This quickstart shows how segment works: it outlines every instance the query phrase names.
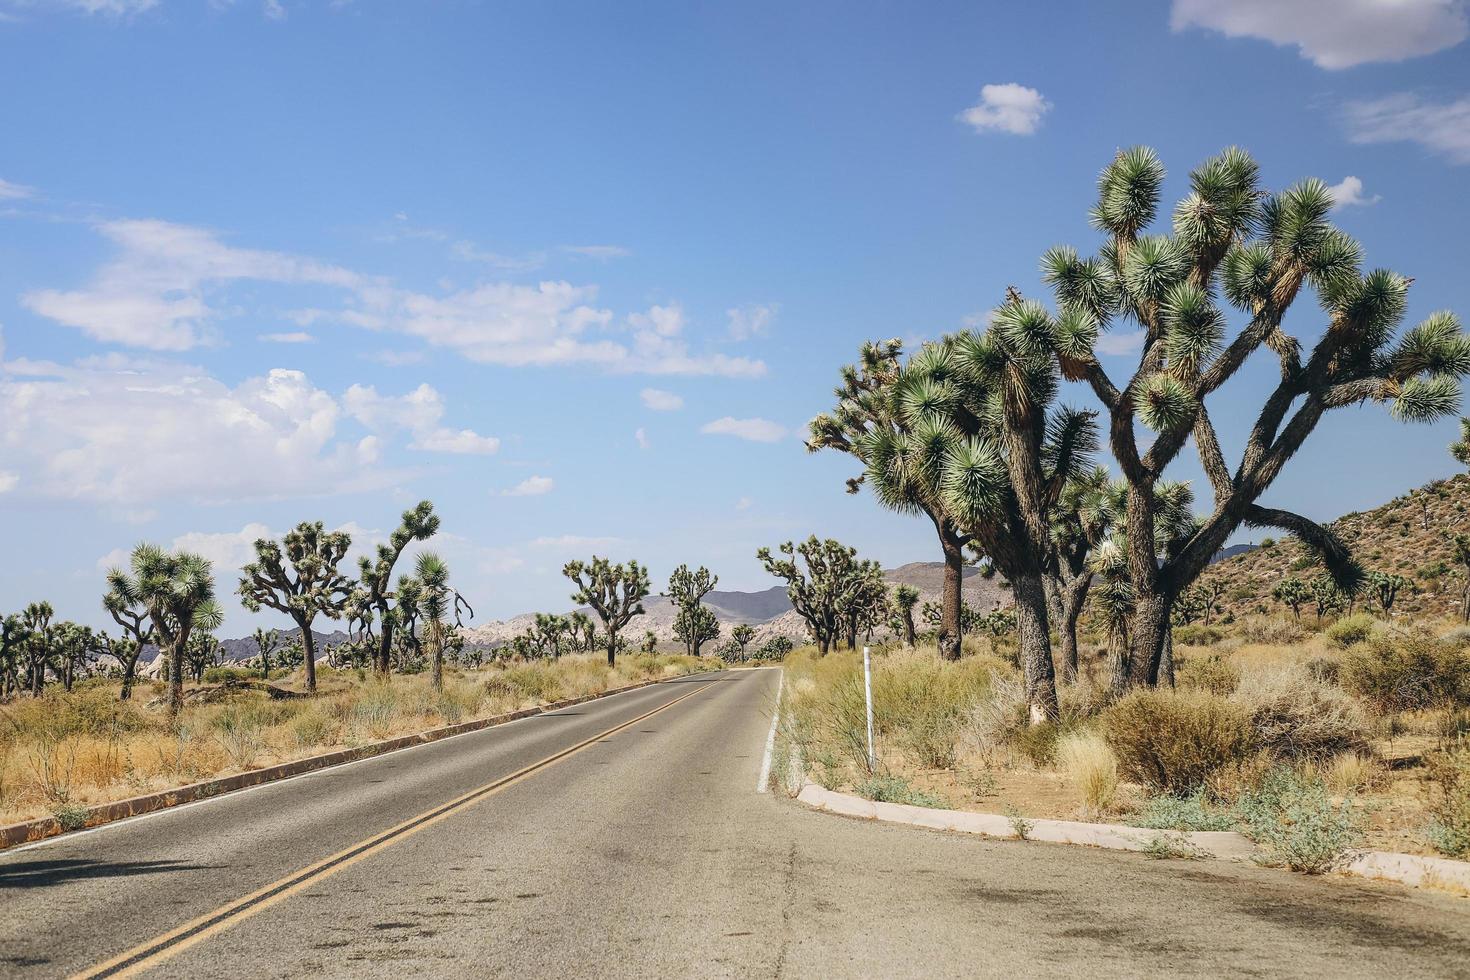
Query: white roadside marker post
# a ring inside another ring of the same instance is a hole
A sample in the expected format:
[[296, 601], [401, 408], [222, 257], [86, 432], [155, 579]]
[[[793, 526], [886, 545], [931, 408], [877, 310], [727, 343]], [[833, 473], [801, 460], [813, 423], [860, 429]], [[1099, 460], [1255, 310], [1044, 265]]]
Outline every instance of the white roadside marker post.
[[873, 722], [873, 704], [871, 686], [870, 648], [864, 645], [863, 650], [864, 684], [865, 690], [868, 761], [870, 772], [876, 772], [876, 759], [874, 747]]

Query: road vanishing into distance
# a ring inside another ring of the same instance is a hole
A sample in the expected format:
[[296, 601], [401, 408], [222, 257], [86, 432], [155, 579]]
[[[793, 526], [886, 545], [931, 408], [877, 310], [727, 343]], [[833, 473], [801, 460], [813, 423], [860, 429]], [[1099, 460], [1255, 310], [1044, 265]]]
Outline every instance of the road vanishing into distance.
[[1148, 859], [1144, 855], [953, 835], [853, 820], [810, 811], [784, 796], [754, 792], [780, 673], [768, 668], [692, 676], [482, 731], [61, 838], [0, 855], [0, 976], [139, 975], [179, 977], [517, 977], [1470, 976], [1470, 900], [1214, 862]]

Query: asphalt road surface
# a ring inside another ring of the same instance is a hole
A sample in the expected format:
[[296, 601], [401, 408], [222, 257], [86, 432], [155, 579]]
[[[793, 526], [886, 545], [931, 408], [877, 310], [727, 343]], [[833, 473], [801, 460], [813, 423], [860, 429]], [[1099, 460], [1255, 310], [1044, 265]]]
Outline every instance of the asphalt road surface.
[[67, 976], [111, 963], [115, 974], [188, 977], [527, 977], [1470, 976], [1470, 901], [1387, 886], [1308, 878], [1264, 869], [936, 833], [817, 814], [779, 795], [754, 793], [778, 678], [775, 669], [693, 676], [496, 728], [74, 835], [0, 856], [0, 976]]

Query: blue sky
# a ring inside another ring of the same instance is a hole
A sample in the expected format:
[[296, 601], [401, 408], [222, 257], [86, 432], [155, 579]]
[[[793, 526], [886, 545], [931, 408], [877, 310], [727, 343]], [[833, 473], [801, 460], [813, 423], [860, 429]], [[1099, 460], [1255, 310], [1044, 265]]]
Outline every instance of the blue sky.
[[[1441, 308], [1470, 310], [1464, 230], [1470, 226], [1470, 44], [1461, 0], [1183, 0], [1127, 4], [551, 3], [102, 0], [0, 1], [0, 331], [0, 513], [8, 556], [0, 575], [0, 611], [49, 597], [62, 617], [101, 625], [102, 569], [139, 539], [192, 547], [214, 558], [226, 594], [253, 538], [317, 518], [371, 543], [416, 499], [432, 498], [445, 519], [439, 549], [482, 619], [567, 604], [561, 563], [594, 552], [645, 560], [660, 580], [680, 561], [708, 564], [730, 588], [766, 588], [754, 549], [811, 533], [836, 536], [889, 565], [937, 557], [929, 526], [841, 492], [850, 460], [804, 452], [799, 435], [865, 337], [932, 338], [984, 315], [1012, 284], [1038, 296], [1037, 256], [1060, 241], [1096, 248], [1086, 217], [1096, 174], [1118, 146], [1151, 143], [1170, 167], [1170, 202], [1193, 164], [1230, 143], [1251, 149], [1273, 189], [1310, 175], [1339, 187], [1338, 224], [1364, 242], [1369, 261], [1415, 277], [1409, 321]], [[1369, 506], [1455, 469], [1445, 450], [1455, 426], [1403, 427], [1373, 406], [1336, 413], [1267, 498], [1322, 519]], [[1274, 373], [1263, 357], [1223, 391], [1214, 414], [1229, 452]], [[1106, 362], [1120, 374], [1129, 364], [1124, 328]], [[1314, 303], [1303, 302], [1292, 326], [1311, 337]], [[230, 602], [229, 633], [251, 620]]]

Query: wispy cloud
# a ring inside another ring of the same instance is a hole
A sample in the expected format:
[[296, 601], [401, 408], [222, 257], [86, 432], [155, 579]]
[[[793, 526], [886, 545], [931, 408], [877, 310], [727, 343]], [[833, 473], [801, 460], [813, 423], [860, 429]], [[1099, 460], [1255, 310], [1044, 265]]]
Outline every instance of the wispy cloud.
[[1129, 332], [1112, 332], [1102, 333], [1098, 338], [1095, 344], [1095, 350], [1101, 354], [1113, 356], [1124, 356], [1139, 353], [1142, 349], [1143, 343], [1146, 337], [1146, 331], [1140, 329]]
[[1393, 142], [1413, 142], [1458, 164], [1470, 164], [1470, 95], [1450, 102], [1429, 102], [1414, 94], [1400, 93], [1377, 99], [1351, 102], [1344, 107], [1343, 116], [1350, 142], [1361, 144]]
[[294, 332], [268, 333], [257, 335], [257, 340], [263, 342], [285, 344], [301, 344], [314, 342], [315, 338], [312, 334], [302, 331]]
[[753, 418], [741, 419], [728, 416], [711, 421], [702, 426], [700, 431], [705, 434], [726, 435], [749, 441], [768, 443], [778, 442], [787, 436], [787, 431], [784, 426], [764, 418]]
[[997, 131], [1018, 135], [1030, 135], [1036, 131], [1043, 117], [1053, 106], [1038, 90], [1015, 83], [983, 85], [978, 103], [966, 109], [960, 114], [960, 118], [979, 132]]
[[0, 200], [10, 200], [30, 198], [35, 194], [33, 188], [0, 179]]
[[1434, 53], [1460, 44], [1470, 33], [1465, 4], [1459, 0], [1173, 0], [1170, 23], [1175, 32], [1196, 28], [1211, 29], [1231, 38], [1248, 37], [1297, 48], [1302, 56], [1323, 69], [1342, 69], [1369, 62], [1392, 62]]
[[603, 261], [632, 256], [631, 250], [622, 246], [610, 245], [568, 245], [562, 247], [563, 251]]
[[654, 411], [675, 411], [681, 409], [684, 405], [684, 399], [675, 393], [653, 388], [644, 388], [640, 393], [640, 398], [644, 406]]
[[446, 411], [442, 395], [428, 384], [422, 384], [416, 389], [402, 396], [382, 396], [373, 386], [354, 384], [343, 395], [343, 405], [350, 415], [370, 430], [378, 432], [409, 431], [413, 437], [408, 447], [415, 450], [465, 455], [488, 455], [499, 451], [500, 439], [481, 435], [469, 429], [450, 429], [440, 423]]
[[534, 475], [522, 481], [513, 487], [502, 491], [502, 495], [511, 497], [538, 496], [549, 493], [554, 489], [555, 483], [552, 478], [544, 476]]
[[651, 444], [647, 436], [646, 431], [642, 426], [635, 430], [634, 435], [635, 440], [641, 450], [645, 450], [649, 449]]
[[779, 309], [779, 304], [752, 304], [730, 309], [726, 312], [729, 323], [729, 334], [733, 340], [746, 340], [767, 333]]

